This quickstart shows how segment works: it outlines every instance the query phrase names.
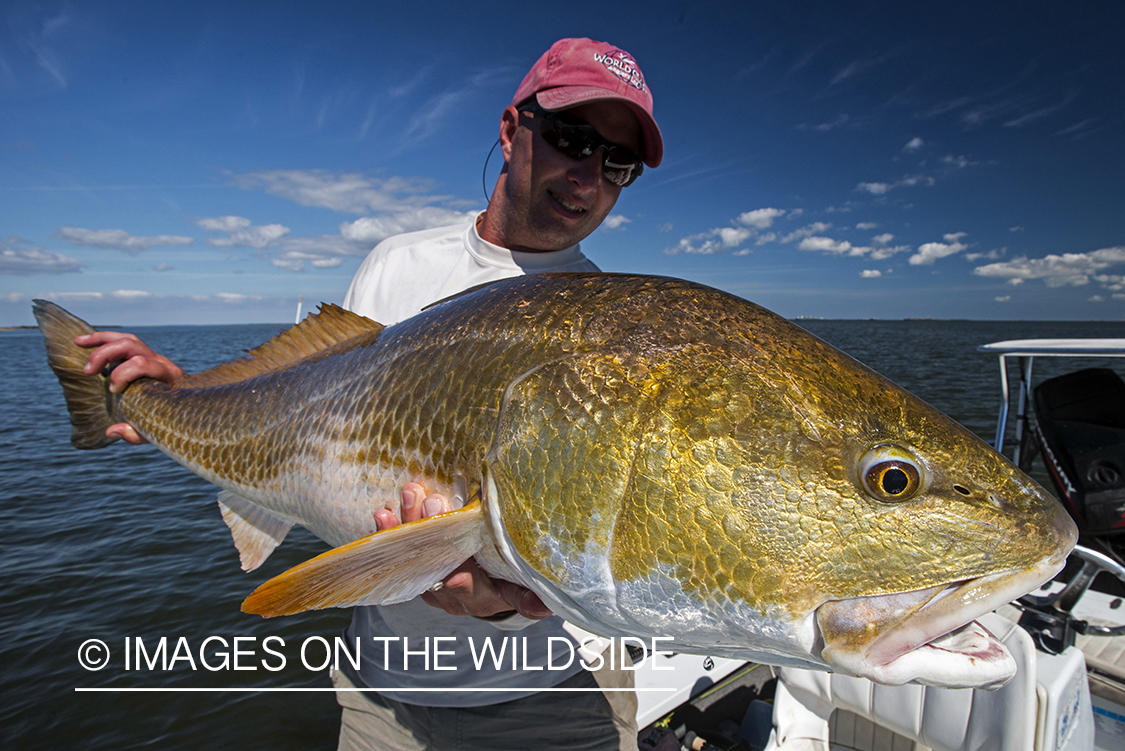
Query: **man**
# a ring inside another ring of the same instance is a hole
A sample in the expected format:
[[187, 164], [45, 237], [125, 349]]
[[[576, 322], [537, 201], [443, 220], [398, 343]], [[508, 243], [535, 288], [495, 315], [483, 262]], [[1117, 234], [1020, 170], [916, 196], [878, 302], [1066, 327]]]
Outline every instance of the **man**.
[[[359, 670], [333, 673], [343, 711], [340, 749], [512, 748], [636, 749], [635, 696], [619, 689], [632, 687], [632, 673], [622, 668], [620, 655], [605, 656], [598, 671], [585, 670], [577, 659], [564, 670], [544, 669], [565, 663], [548, 659], [552, 636], [577, 643], [583, 635], [552, 615], [533, 593], [509, 582], [492, 580], [470, 560], [420, 599], [394, 606], [357, 608], [346, 636], [362, 640], [364, 659]], [[345, 298], [344, 307], [388, 325], [412, 316], [428, 304], [478, 284], [527, 273], [599, 270], [580, 251], [578, 243], [601, 225], [621, 193], [644, 169], [662, 162], [662, 139], [652, 114], [652, 98], [639, 68], [629, 54], [608, 44], [584, 39], [563, 39], [552, 46], [529, 71], [501, 118], [499, 143], [505, 163], [486, 209], [470, 223], [396, 236], [379, 244], [361, 265]], [[76, 339], [80, 345], [95, 347], [86, 370], [92, 372], [115, 360], [127, 360], [112, 373], [115, 391], [141, 375], [172, 381], [183, 371], [130, 336], [105, 332]], [[375, 513], [380, 530], [450, 509], [449, 500], [428, 492], [424, 477], [402, 489], [402, 520], [386, 509]], [[479, 667], [469, 640], [479, 648], [489, 637], [494, 645], [520, 649], [518, 670], [508, 654], [499, 665], [487, 658]], [[443, 643], [442, 671], [424, 669], [424, 649], [438, 636], [454, 638]], [[131, 442], [143, 441], [130, 426], [118, 425], [107, 432]], [[548, 694], [541, 689], [558, 687], [572, 690]], [[355, 687], [379, 689], [378, 693], [353, 691]]]

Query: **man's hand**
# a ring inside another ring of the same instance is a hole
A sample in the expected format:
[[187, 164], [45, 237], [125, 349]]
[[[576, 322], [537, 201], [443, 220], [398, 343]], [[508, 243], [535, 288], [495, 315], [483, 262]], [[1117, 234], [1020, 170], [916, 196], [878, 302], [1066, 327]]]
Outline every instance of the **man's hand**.
[[[119, 362], [110, 375], [110, 392], [121, 393], [133, 381], [146, 377], [169, 383], [184, 375], [184, 371], [169, 359], [154, 352], [134, 335], [120, 332], [103, 331], [80, 336], [74, 340], [78, 346], [93, 349], [83, 372], [92, 375], [99, 372], [111, 363]], [[128, 423], [120, 423], [110, 426], [106, 431], [107, 436], [122, 439], [129, 443], [137, 445], [148, 442]]]
[[[452, 615], [468, 615], [484, 618], [515, 610], [526, 618], [537, 620], [551, 616], [551, 612], [534, 592], [511, 582], [491, 578], [471, 558], [447, 576], [438, 590], [422, 593], [425, 602]], [[452, 511], [447, 499], [438, 495], [427, 495], [425, 490], [419, 483], [408, 483], [402, 489], [401, 524]], [[391, 510], [381, 509], [375, 512], [375, 519], [380, 530], [396, 526], [401, 522]]]

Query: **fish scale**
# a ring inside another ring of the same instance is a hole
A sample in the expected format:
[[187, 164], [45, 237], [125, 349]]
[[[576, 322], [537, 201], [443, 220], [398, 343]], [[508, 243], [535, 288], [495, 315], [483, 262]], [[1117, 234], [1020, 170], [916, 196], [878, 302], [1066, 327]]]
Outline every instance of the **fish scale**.
[[[167, 385], [147, 380], [130, 386], [119, 398], [107, 398], [105, 378], [81, 374], [86, 354], [69, 340], [90, 328], [49, 303], [35, 304], [52, 366], [63, 384], [79, 448], [105, 445], [104, 428], [123, 417], [170, 456], [225, 489], [219, 503], [247, 569], [261, 564], [295, 522], [337, 547], [261, 585], [242, 607], [273, 616], [321, 607], [393, 603], [414, 597], [472, 555], [489, 573], [532, 588], [555, 612], [598, 634], [665, 637], [679, 650], [831, 669], [892, 683], [914, 680], [945, 686], [996, 684], [1013, 668], [991, 647], [969, 654], [942, 646], [932, 664], [906, 658], [929, 642], [1037, 586], [1060, 569], [1075, 540], [1075, 527], [1053, 498], [966, 430], [906, 392], [788, 321], [734, 296], [680, 279], [602, 274], [517, 277], [469, 291], [388, 329], [332, 306], [241, 359]], [[373, 511], [397, 506], [398, 491], [411, 480], [455, 499], [456, 511], [373, 534]], [[887, 467], [908, 481], [878, 485]]]

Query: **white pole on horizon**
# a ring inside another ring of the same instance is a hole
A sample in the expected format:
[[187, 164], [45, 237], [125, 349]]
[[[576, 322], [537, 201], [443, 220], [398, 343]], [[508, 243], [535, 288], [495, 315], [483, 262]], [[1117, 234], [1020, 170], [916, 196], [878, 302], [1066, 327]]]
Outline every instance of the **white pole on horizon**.
[[303, 299], [303, 294], [299, 298], [296, 312], [295, 325], [300, 323]]

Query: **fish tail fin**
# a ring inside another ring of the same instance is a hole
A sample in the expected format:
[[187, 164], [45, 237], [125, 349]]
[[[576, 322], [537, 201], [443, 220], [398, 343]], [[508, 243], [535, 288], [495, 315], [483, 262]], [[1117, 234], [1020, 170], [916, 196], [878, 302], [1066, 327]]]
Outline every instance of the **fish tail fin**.
[[76, 449], [96, 449], [108, 445], [118, 439], [106, 436], [105, 430], [117, 421], [114, 417], [115, 398], [109, 391], [109, 378], [102, 374], [87, 375], [83, 370], [90, 351], [74, 344], [75, 337], [96, 332], [94, 328], [57, 305], [48, 301], [33, 300], [33, 311], [46, 344], [49, 364], [60, 382], [73, 428], [71, 442]]

